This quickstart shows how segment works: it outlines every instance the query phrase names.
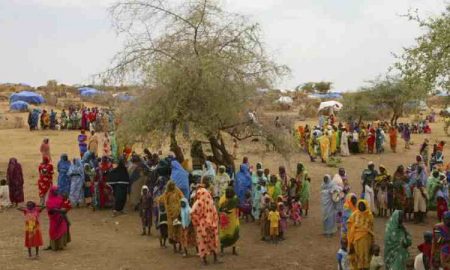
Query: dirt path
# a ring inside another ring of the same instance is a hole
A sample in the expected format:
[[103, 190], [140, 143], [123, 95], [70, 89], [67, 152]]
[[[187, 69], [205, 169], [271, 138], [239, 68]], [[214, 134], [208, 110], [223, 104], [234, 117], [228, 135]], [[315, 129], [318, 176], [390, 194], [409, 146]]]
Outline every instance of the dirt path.
[[[82, 270], [121, 269], [198, 269], [200, 262], [196, 256], [185, 259], [173, 253], [171, 249], [160, 249], [156, 236], [140, 236], [140, 221], [138, 215], [132, 212], [113, 219], [109, 210], [93, 212], [87, 209], [75, 209], [69, 213], [72, 224], [71, 230], [73, 241], [66, 250], [59, 252], [42, 251], [40, 260], [26, 260], [26, 251], [23, 246], [23, 216], [18, 212], [11, 209], [0, 214], [0, 261], [1, 269], [56, 269], [78, 269]], [[305, 163], [312, 178], [312, 194], [310, 216], [306, 218], [301, 226], [290, 226], [287, 233], [287, 240], [277, 245], [270, 244], [259, 241], [259, 227], [254, 224], [241, 224], [241, 238], [238, 245], [239, 257], [230, 256], [229, 250], [222, 259], [224, 264], [207, 267], [217, 269], [295, 269], [336, 269], [335, 256], [338, 246], [338, 238], [327, 239], [321, 236], [320, 191], [321, 180], [324, 174], [335, 174], [337, 170], [318, 163], [310, 163], [306, 155], [301, 153], [293, 154], [287, 161], [278, 154], [262, 152], [262, 147], [249, 143], [240, 145], [240, 153], [248, 153], [252, 165], [260, 161], [275, 173], [279, 165], [285, 165], [290, 172], [294, 172], [296, 163], [301, 161]], [[0, 130], [0, 142], [2, 153], [0, 160], [0, 171], [5, 171], [7, 162], [10, 157], [16, 157], [23, 165], [25, 177], [25, 190], [26, 200], [37, 200], [37, 169], [40, 158], [39, 149], [42, 138], [46, 137], [50, 138], [52, 155], [55, 164], [61, 153], [68, 153], [70, 157], [77, 156], [76, 132], [58, 131], [42, 131], [30, 132], [25, 129], [15, 130]], [[358, 155], [343, 159], [343, 165], [349, 174], [352, 191], [360, 193], [361, 189], [359, 182], [361, 172], [371, 160], [378, 164], [384, 164], [391, 174], [399, 164], [408, 164], [413, 161], [424, 136], [413, 135], [414, 144], [411, 150], [405, 151], [401, 148], [398, 154], [388, 153], [381, 155]], [[408, 223], [407, 227], [414, 239], [410, 252], [416, 254], [416, 246], [421, 240], [423, 231], [431, 229], [432, 224], [436, 221], [435, 214], [430, 212], [427, 225], [415, 225]], [[383, 245], [385, 219], [376, 219], [375, 226], [377, 243]], [[434, 134], [430, 138], [432, 142], [438, 139], [445, 139], [442, 130], [442, 123], [432, 125]], [[41, 220], [45, 243], [48, 243], [48, 217], [43, 213]]]

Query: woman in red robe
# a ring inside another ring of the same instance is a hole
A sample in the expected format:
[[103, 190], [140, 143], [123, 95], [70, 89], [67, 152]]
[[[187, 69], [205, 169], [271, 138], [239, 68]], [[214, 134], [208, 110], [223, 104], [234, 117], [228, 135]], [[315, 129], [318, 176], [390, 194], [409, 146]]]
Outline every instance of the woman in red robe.
[[98, 168], [96, 176], [96, 183], [91, 186], [91, 191], [94, 195], [94, 208], [104, 208], [112, 204], [112, 190], [110, 186], [106, 184], [107, 178], [107, 174], [112, 168], [112, 164], [106, 156], [103, 156]]
[[376, 142], [375, 130], [372, 128], [371, 127], [367, 141], [368, 148], [368, 152], [369, 154], [373, 154], [374, 152], [375, 140]]
[[50, 162], [49, 158], [45, 156], [44, 155], [43, 160], [43, 161], [39, 166], [38, 171], [39, 169], [39, 177], [38, 184], [40, 201], [41, 205], [45, 205], [45, 198], [49, 190], [52, 186], [52, 180], [54, 172], [53, 166]]
[[17, 207], [18, 204], [24, 202], [24, 193], [23, 188], [24, 182], [22, 169], [21, 165], [17, 160], [16, 158], [11, 158], [9, 161], [6, 177], [7, 177], [7, 181], [9, 188], [9, 194], [10, 200], [13, 205], [13, 206]]

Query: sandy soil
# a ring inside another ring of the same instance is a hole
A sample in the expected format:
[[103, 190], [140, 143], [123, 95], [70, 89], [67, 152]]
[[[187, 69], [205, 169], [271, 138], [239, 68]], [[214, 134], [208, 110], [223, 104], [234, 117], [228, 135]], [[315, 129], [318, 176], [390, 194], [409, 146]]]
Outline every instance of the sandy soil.
[[[28, 260], [23, 244], [23, 217], [19, 212], [10, 209], [0, 214], [0, 261], [1, 269], [84, 269], [196, 269], [200, 267], [200, 259], [194, 256], [186, 259], [174, 254], [171, 249], [160, 249], [156, 234], [150, 237], [141, 235], [140, 220], [137, 214], [130, 211], [125, 215], [115, 218], [111, 218], [111, 212], [107, 210], [94, 212], [88, 209], [80, 208], [69, 212], [72, 225], [71, 230], [73, 242], [62, 252], [41, 251], [40, 260]], [[306, 218], [301, 226], [290, 226], [287, 233], [287, 240], [277, 245], [268, 244], [259, 240], [259, 227], [255, 224], [241, 224], [241, 237], [238, 247], [239, 257], [233, 257], [229, 250], [222, 259], [223, 264], [208, 266], [214, 269], [331, 269], [336, 269], [335, 256], [338, 246], [338, 236], [331, 239], [324, 238], [321, 234], [320, 196], [319, 192], [323, 174], [335, 174], [337, 170], [318, 163], [310, 163], [307, 156], [295, 149], [290, 157], [282, 157], [278, 154], [263, 152], [262, 147], [252, 143], [240, 144], [239, 150], [241, 155], [245, 153], [253, 165], [260, 161], [273, 171], [277, 171], [278, 165], [285, 165], [292, 174], [295, 169], [295, 164], [300, 161], [305, 163], [312, 178], [312, 196], [310, 216]], [[2, 153], [0, 160], [0, 177], [3, 177], [9, 157], [16, 157], [22, 164], [25, 176], [25, 190], [26, 200], [37, 200], [37, 169], [40, 158], [39, 149], [41, 141], [44, 137], [50, 138], [53, 161], [58, 161], [60, 153], [68, 153], [71, 158], [77, 155], [76, 132], [60, 131], [42, 131], [30, 132], [26, 129], [0, 130], [0, 142]], [[358, 155], [343, 159], [343, 166], [347, 169], [354, 192], [360, 193], [361, 189], [359, 184], [361, 172], [369, 161], [386, 165], [391, 174], [398, 164], [408, 164], [412, 162], [424, 135], [413, 135], [414, 144], [411, 150], [401, 150], [395, 155], [389, 151], [382, 155]], [[427, 225], [405, 224], [414, 237], [411, 253], [417, 254], [415, 246], [421, 241], [423, 231], [429, 230], [436, 221], [435, 214], [430, 212]], [[378, 244], [383, 245], [384, 229], [386, 219], [377, 218], [375, 224], [376, 239]], [[429, 138], [433, 141], [444, 138], [442, 123], [432, 124], [433, 133]], [[43, 213], [41, 220], [44, 242], [48, 244], [48, 217]]]

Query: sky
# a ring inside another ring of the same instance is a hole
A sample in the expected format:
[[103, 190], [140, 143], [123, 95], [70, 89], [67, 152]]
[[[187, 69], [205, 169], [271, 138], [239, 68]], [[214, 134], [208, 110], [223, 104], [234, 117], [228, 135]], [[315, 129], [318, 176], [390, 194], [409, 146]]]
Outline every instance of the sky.
[[[400, 53], [403, 47], [414, 45], [414, 40], [422, 31], [416, 24], [399, 15], [407, 13], [409, 9], [418, 9], [422, 17], [436, 16], [443, 11], [450, 0], [222, 0], [225, 9], [247, 15], [254, 21], [260, 23], [263, 33], [263, 38], [270, 54], [278, 63], [287, 65], [292, 73], [277, 86], [284, 89], [291, 89], [304, 82], [325, 80], [334, 82], [334, 90], [339, 91], [355, 90], [368, 81], [386, 72], [395, 60], [392, 53]], [[121, 48], [121, 39], [117, 37], [106, 8], [115, 0], [0, 0], [0, 83], [12, 82], [29, 84], [33, 86], [45, 85], [47, 80], [54, 79], [61, 83], [70, 84], [87, 84], [91, 82], [92, 75], [103, 71], [110, 66], [110, 61], [115, 53]]]

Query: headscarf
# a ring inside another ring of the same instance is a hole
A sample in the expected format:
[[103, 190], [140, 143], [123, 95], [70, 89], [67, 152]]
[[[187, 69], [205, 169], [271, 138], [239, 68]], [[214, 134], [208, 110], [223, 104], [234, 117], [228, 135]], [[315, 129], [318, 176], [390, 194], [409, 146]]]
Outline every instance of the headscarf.
[[46, 204], [47, 211], [48, 211], [50, 227], [49, 225], [49, 236], [51, 240], [55, 240], [59, 239], [66, 233], [68, 229], [68, 225], [65, 219], [61, 213], [52, 210], [59, 210], [63, 208], [64, 200], [62, 196], [58, 194], [56, 185], [50, 188], [48, 198]]
[[10, 158], [7, 170], [7, 179], [10, 184], [14, 184], [14, 186], [22, 186], [24, 182], [23, 178], [23, 174], [21, 165], [17, 160], [16, 158]]
[[[384, 254], [386, 269], [402, 269], [406, 265], [396, 265], [399, 264], [404, 264], [408, 258], [409, 254], [407, 250], [407, 246], [411, 245], [411, 236], [402, 225], [399, 224], [399, 219], [402, 214], [403, 216], [403, 211], [399, 210], [395, 210], [391, 217], [386, 226], [384, 242], [385, 241]], [[394, 267], [396, 266], [400, 266], [401, 268]]]
[[73, 160], [73, 164], [71, 165], [67, 174], [70, 176], [77, 175], [81, 176], [84, 180], [84, 167], [82, 164], [80, 159], [77, 158]]
[[107, 182], [111, 184], [129, 184], [130, 181], [128, 172], [123, 158], [121, 158], [117, 167], [113, 169], [108, 173], [107, 178]]
[[350, 193], [346, 195], [345, 199], [344, 206], [343, 205], [344, 210], [348, 210], [352, 212], [353, 212], [357, 209], [357, 205], [353, 205], [351, 199], [354, 197], [358, 198], [357, 197], [355, 193]]
[[147, 190], [149, 193], [149, 189], [147, 185], [143, 185], [141, 189], [141, 196], [145, 195], [143, 194], [143, 190]]
[[180, 206], [181, 212], [180, 210], [181, 222], [182, 228], [186, 229], [187, 228], [188, 228], [191, 222], [191, 218], [190, 215], [191, 209], [188, 201], [186, 198], [182, 198], [180, 201], [184, 202], [186, 206], [184, 208]]
[[68, 159], [68, 155], [66, 154], [62, 154], [59, 161], [57, 166], [58, 170], [58, 172], [63, 172], [67, 173], [70, 168], [71, 164], [69, 160]]
[[205, 161], [206, 170], [203, 175], [205, 176], [209, 176], [213, 178], [215, 177], [216, 173], [213, 167], [213, 166], [212, 162], [211, 162], [207, 160], [208, 161]]
[[171, 167], [172, 167], [170, 179], [174, 181], [176, 185], [183, 193], [185, 197], [185, 198], [189, 198], [189, 174], [184, 169], [178, 161], [174, 159], [174, 160], [171, 161]]
[[251, 176], [247, 164], [243, 163], [240, 167], [240, 171], [236, 174], [236, 181], [235, 188], [236, 194], [241, 202], [245, 202], [245, 195], [248, 190], [251, 190], [252, 182]]

